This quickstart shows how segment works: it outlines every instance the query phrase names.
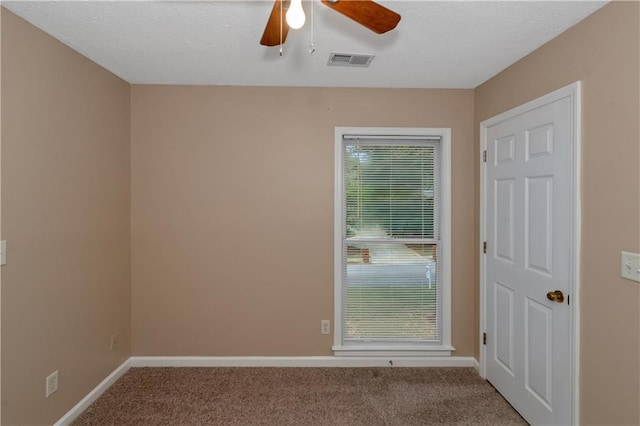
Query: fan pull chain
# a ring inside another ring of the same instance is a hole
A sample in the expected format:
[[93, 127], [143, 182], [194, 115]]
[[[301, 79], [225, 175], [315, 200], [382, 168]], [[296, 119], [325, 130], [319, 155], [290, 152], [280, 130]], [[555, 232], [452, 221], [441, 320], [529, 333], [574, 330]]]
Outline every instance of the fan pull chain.
[[282, 40], [283, 26], [283, 0], [280, 3], [280, 37], [279, 56], [282, 57], [283, 55], [283, 44]]
[[315, 51], [314, 38], [314, 1], [316, 0], [311, 0], [311, 42], [309, 51], [310, 55], [313, 55]]

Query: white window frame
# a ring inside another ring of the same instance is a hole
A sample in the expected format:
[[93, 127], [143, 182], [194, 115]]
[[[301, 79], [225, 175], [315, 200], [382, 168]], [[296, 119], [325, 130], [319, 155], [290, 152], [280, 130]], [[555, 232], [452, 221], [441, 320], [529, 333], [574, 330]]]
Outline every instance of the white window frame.
[[[451, 345], [451, 128], [402, 128], [380, 127], [335, 127], [335, 176], [334, 199], [334, 344], [332, 348], [335, 356], [450, 356], [454, 349]], [[342, 242], [344, 201], [343, 184], [343, 143], [345, 135], [355, 135], [396, 138], [401, 139], [439, 137], [441, 141], [440, 154], [441, 189], [440, 204], [440, 233], [441, 245], [440, 260], [441, 286], [440, 290], [441, 314], [441, 340], [438, 344], [420, 343], [398, 344], [363, 343], [355, 344], [343, 344], [343, 274], [342, 270], [343, 254]]]

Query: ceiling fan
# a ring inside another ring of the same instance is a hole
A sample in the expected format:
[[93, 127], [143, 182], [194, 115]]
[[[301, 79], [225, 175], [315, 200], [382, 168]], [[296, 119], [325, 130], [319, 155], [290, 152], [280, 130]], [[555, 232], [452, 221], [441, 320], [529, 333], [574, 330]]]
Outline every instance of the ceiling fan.
[[[381, 34], [391, 30], [395, 28], [400, 20], [400, 15], [393, 11], [371, 0], [320, 0], [323, 4], [355, 21], [376, 33]], [[291, 0], [275, 0], [273, 8], [262, 37], [260, 44], [266, 46], [276, 46], [284, 43], [290, 27], [283, 18], [284, 12], [286, 12], [291, 4]]]

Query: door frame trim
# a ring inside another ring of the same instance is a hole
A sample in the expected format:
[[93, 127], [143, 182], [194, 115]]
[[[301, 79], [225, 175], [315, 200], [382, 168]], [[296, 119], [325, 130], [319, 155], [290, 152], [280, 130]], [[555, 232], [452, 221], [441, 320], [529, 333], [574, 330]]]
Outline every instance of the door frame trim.
[[580, 314], [579, 310], [580, 302], [580, 258], [581, 228], [581, 161], [581, 82], [578, 81], [486, 120], [480, 123], [480, 165], [479, 246], [479, 322], [480, 326], [479, 335], [479, 372], [482, 378], [486, 378], [486, 347], [483, 343], [483, 334], [487, 328], [486, 295], [486, 256], [483, 252], [482, 246], [486, 238], [486, 175], [487, 171], [483, 156], [487, 146], [486, 133], [488, 128], [514, 117], [564, 98], [570, 98], [571, 110], [570, 132], [572, 180], [571, 184], [572, 198], [570, 271], [569, 293], [571, 298], [570, 311], [570, 332], [571, 346], [569, 379], [571, 383], [571, 424], [575, 425], [579, 424], [580, 334]]

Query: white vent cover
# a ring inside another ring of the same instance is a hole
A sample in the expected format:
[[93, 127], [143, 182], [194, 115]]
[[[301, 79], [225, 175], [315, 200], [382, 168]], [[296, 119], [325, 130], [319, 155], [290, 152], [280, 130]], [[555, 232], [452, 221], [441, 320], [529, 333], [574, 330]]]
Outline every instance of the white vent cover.
[[328, 63], [329, 66], [337, 66], [360, 67], [368, 67], [374, 58], [374, 55], [355, 54], [335, 53], [331, 52]]

